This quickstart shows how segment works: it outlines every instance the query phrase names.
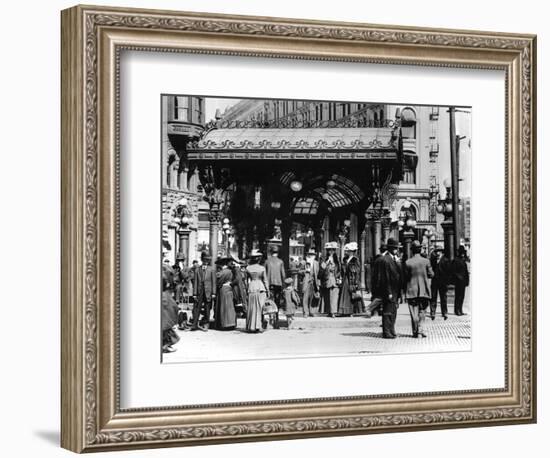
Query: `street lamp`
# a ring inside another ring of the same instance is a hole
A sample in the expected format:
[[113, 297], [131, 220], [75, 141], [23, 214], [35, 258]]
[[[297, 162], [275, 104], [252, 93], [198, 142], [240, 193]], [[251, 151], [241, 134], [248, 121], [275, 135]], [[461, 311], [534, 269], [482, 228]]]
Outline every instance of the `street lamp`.
[[444, 199], [439, 199], [438, 204], [436, 208], [438, 213], [442, 214], [445, 220], [441, 223], [444, 233], [445, 254], [450, 260], [454, 259], [455, 250], [454, 241], [453, 204], [452, 189], [451, 191], [452, 183], [450, 179], [446, 178], [443, 182], [443, 184], [446, 189], [446, 194]]
[[417, 224], [417, 222], [414, 216], [411, 208], [412, 204], [410, 197], [407, 198], [401, 207], [405, 210], [401, 211], [400, 218], [398, 225], [399, 229], [402, 233], [404, 244], [405, 252], [408, 260], [411, 256], [411, 244], [415, 237], [414, 230]]
[[178, 255], [183, 256], [188, 260], [188, 248], [190, 231], [189, 226], [192, 221], [192, 213], [189, 207], [187, 198], [183, 197], [178, 200], [175, 208], [173, 220], [178, 226], [177, 232], [179, 239]]

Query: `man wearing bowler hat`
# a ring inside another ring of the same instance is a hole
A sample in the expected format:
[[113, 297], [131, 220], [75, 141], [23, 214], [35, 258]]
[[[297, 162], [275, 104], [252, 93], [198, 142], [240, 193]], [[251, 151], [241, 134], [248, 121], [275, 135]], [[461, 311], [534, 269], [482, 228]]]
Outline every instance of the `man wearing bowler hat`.
[[459, 245], [457, 256], [452, 262], [453, 270], [453, 281], [455, 285], [455, 296], [454, 311], [456, 315], [461, 316], [465, 314], [463, 311], [463, 305], [465, 294], [465, 289], [469, 284], [469, 273], [467, 263], [467, 253], [464, 245]]
[[[197, 330], [207, 330], [209, 326], [210, 314], [212, 303], [216, 296], [216, 271], [211, 265], [211, 255], [204, 251], [201, 256], [201, 265], [196, 268], [194, 274], [193, 287], [194, 299], [192, 331]], [[203, 327], [199, 326], [199, 318], [202, 306], [204, 308]]]
[[437, 299], [439, 294], [440, 299], [441, 313], [444, 320], [447, 320], [448, 315], [447, 300], [448, 285], [449, 285], [452, 279], [452, 263], [447, 256], [445, 256], [443, 247], [436, 247], [430, 260], [434, 276], [431, 283], [431, 293], [430, 316], [432, 320], [435, 320], [437, 307]]
[[394, 339], [396, 336], [395, 326], [398, 304], [398, 300], [401, 293], [402, 279], [401, 268], [397, 259], [397, 253], [399, 246], [398, 242], [394, 238], [389, 238], [386, 243], [387, 251], [376, 259], [373, 264], [372, 285], [373, 296], [381, 299], [383, 316], [382, 321], [383, 337], [389, 339]]

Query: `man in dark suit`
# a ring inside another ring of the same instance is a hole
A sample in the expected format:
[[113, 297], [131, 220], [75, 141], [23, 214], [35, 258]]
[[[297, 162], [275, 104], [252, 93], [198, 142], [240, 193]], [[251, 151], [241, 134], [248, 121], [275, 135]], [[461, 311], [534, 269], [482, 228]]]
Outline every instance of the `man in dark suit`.
[[392, 339], [396, 337], [395, 324], [399, 298], [401, 293], [402, 279], [401, 268], [397, 259], [398, 242], [392, 238], [389, 238], [386, 243], [387, 251], [376, 259], [373, 264], [372, 285], [373, 296], [381, 299], [383, 316], [382, 320], [383, 336], [385, 338]]
[[[193, 322], [191, 330], [207, 330], [209, 326], [211, 308], [216, 296], [216, 271], [211, 265], [211, 256], [204, 251], [201, 256], [201, 265], [196, 268], [194, 272], [193, 287], [194, 300], [193, 313]], [[202, 306], [204, 307], [203, 326], [199, 326], [199, 319]]]
[[[381, 310], [382, 300], [374, 295], [374, 292], [371, 296], [371, 300], [370, 304], [366, 307], [366, 314], [367, 318], [371, 318], [374, 313], [378, 311], [379, 315], [381, 314]], [[384, 243], [380, 247], [380, 253], [376, 254], [372, 262], [374, 263], [380, 256], [384, 255], [387, 251], [387, 247]], [[372, 275], [371, 271], [371, 285], [373, 284]]]
[[421, 254], [422, 247], [419, 241], [414, 240], [411, 247], [412, 257], [405, 262], [405, 277], [407, 282], [406, 289], [406, 296], [409, 308], [411, 318], [413, 337], [426, 337], [423, 327], [425, 316], [425, 311], [429, 305], [431, 297], [429, 278], [433, 278], [433, 271], [430, 262], [424, 257]]
[[267, 279], [269, 286], [270, 294], [279, 309], [281, 306], [281, 296], [284, 283], [286, 277], [285, 272], [284, 263], [278, 256], [278, 249], [275, 245], [271, 250], [271, 256], [266, 260], [265, 265]]
[[463, 305], [466, 287], [469, 286], [469, 273], [466, 260], [467, 258], [465, 246], [461, 245], [458, 250], [458, 256], [453, 261], [453, 278], [455, 286], [455, 298], [454, 311], [456, 315], [460, 316], [464, 315], [463, 309]]
[[433, 252], [430, 260], [434, 276], [431, 283], [431, 293], [430, 316], [433, 321], [435, 319], [437, 307], [437, 298], [439, 293], [441, 308], [441, 313], [444, 319], [447, 320], [448, 311], [447, 304], [447, 298], [448, 286], [451, 281], [452, 275], [452, 264], [448, 257], [444, 256], [444, 248], [438, 247]]

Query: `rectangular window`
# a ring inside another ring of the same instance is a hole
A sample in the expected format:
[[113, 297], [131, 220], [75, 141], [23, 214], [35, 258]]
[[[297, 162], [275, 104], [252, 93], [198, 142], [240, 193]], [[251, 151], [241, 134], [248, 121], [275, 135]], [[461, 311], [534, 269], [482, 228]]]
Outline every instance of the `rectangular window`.
[[197, 124], [202, 124], [203, 115], [202, 113], [202, 109], [203, 101], [200, 97], [193, 100], [195, 100], [195, 111], [194, 113], [193, 122]]
[[416, 184], [416, 171], [412, 169], [406, 168], [405, 167], [403, 174], [403, 178], [401, 182], [401, 183], [408, 184]]
[[189, 122], [189, 103], [190, 97], [177, 96], [175, 99], [174, 110], [175, 110], [174, 114], [175, 120], [185, 122]]

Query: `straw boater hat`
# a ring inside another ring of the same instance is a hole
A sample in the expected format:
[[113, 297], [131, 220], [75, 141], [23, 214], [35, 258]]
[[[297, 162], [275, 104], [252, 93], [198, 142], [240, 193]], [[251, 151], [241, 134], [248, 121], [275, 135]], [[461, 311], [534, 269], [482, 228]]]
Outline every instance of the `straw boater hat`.
[[292, 278], [286, 278], [284, 281], [285, 284], [288, 285], [292, 285], [294, 281], [293, 280]]
[[262, 257], [264, 255], [257, 249], [253, 249], [250, 254], [249, 257], [252, 258], [258, 257]]
[[311, 254], [315, 255], [316, 253], [315, 249], [311, 248], [309, 249], [307, 254]]
[[347, 243], [344, 247], [344, 250], [347, 251], [357, 251], [358, 247], [358, 246], [357, 242], [349, 242], [351, 243]]
[[334, 241], [330, 242], [327, 242], [325, 245], [325, 250], [332, 249], [337, 249], [338, 247], [338, 243]]

